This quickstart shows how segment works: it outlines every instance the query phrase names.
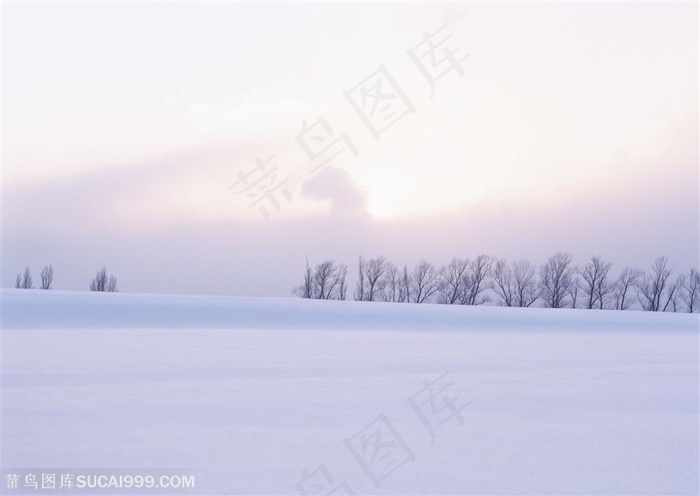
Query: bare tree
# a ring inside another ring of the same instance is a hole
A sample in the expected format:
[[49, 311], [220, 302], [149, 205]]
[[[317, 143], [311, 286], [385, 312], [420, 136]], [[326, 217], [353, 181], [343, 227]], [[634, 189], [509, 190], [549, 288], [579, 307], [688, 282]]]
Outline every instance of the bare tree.
[[380, 257], [370, 259], [367, 263], [366, 268], [366, 294], [365, 301], [378, 301], [384, 289], [386, 282], [384, 277], [388, 268], [388, 262], [384, 256], [378, 256]]
[[48, 265], [43, 267], [40, 274], [41, 282], [41, 290], [47, 290], [51, 289], [53, 278], [54, 271], [53, 270], [52, 265]]
[[308, 299], [314, 298], [314, 293], [313, 288], [314, 288], [312, 271], [307, 258], [304, 274], [304, 282], [298, 286], [293, 289], [293, 294], [301, 298]]
[[669, 311], [678, 312], [679, 310], [679, 304], [681, 300], [681, 293], [683, 292], [686, 285], [686, 278], [685, 274], [680, 274], [673, 283], [668, 285], [665, 294], [665, 303], [662, 309], [663, 312]]
[[32, 289], [34, 288], [33, 281], [29, 267], [26, 267], [22, 277], [21, 286], [22, 289]]
[[566, 298], [572, 294], [573, 274], [573, 269], [571, 266], [572, 254], [559, 252], [549, 258], [545, 264], [540, 268], [541, 278], [540, 284], [545, 307], [552, 308], [563, 308], [567, 303]]
[[653, 265], [651, 274], [645, 274], [637, 281], [637, 297], [644, 310], [649, 311], [660, 311], [662, 308], [662, 298], [667, 288], [669, 278], [672, 272], [667, 266], [667, 257], [663, 256], [656, 259]]
[[404, 265], [402, 272], [400, 276], [398, 300], [399, 302], [408, 303], [410, 302], [411, 290], [411, 278], [408, 269], [407, 265]]
[[22, 287], [22, 278], [20, 274], [18, 274], [16, 278], [15, 288], [17, 289], [21, 289]]
[[336, 265], [333, 260], [327, 260], [316, 267], [314, 278], [316, 282], [316, 291], [318, 299], [328, 299], [341, 300], [345, 299], [346, 289], [346, 285], [345, 281], [347, 273], [347, 266], [340, 264]]
[[440, 271], [441, 275], [442, 283], [440, 287], [440, 302], [447, 304], [458, 304], [463, 297], [465, 278], [469, 263], [468, 260], [453, 258], [448, 265], [442, 267]]
[[358, 280], [356, 284], [356, 288], [354, 296], [354, 299], [358, 301], [364, 301], [365, 293], [365, 271], [366, 273], [365, 262], [363, 256], [359, 256], [358, 263]]
[[97, 274], [91, 282], [90, 287], [90, 291], [103, 292], [106, 290], [107, 280], [108, 278], [106, 268], [103, 267]]
[[346, 284], [347, 266], [343, 264], [338, 264], [336, 265], [334, 261], [327, 261], [317, 267], [317, 279], [322, 278], [324, 274], [327, 274], [327, 281], [324, 286], [325, 288], [325, 299], [344, 300], [346, 295]]
[[625, 267], [621, 272], [617, 280], [613, 286], [613, 290], [614, 308], [618, 310], [627, 310], [634, 303], [630, 297], [630, 290], [636, 286], [639, 280], [643, 275], [641, 270], [628, 267]]
[[390, 265], [384, 256], [380, 256], [366, 260], [360, 255], [358, 265], [358, 279], [355, 292], [355, 300], [360, 301], [381, 301], [387, 282], [386, 275]]
[[339, 300], [346, 300], [347, 294], [347, 286], [346, 282], [347, 272], [347, 266], [344, 264], [339, 264], [339, 265], [336, 271], [337, 286], [337, 295]]
[[512, 263], [512, 269], [513, 275], [515, 282], [516, 295], [515, 304], [519, 307], [529, 307], [540, 298], [541, 292], [536, 276], [536, 268], [531, 262], [523, 259]]
[[481, 254], [469, 263], [465, 276], [463, 277], [464, 291], [460, 303], [468, 305], [479, 305], [489, 301], [488, 296], [482, 296], [483, 292], [489, 288], [488, 279], [490, 275], [493, 261], [490, 256]]
[[581, 279], [578, 273], [579, 268], [577, 266], [572, 268], [571, 283], [569, 289], [570, 302], [571, 308], [577, 308], [578, 298], [581, 291], [582, 285]]
[[501, 305], [510, 307], [514, 306], [516, 298], [516, 287], [515, 280], [512, 268], [507, 263], [505, 259], [497, 259], [493, 267], [493, 273], [491, 289], [499, 296]]
[[503, 258], [494, 262], [492, 273], [492, 281], [491, 288], [500, 298], [500, 304], [505, 306], [528, 307], [532, 305], [540, 296], [540, 290], [536, 278], [536, 269], [529, 261], [525, 260], [513, 261], [509, 266]]
[[107, 277], [106, 268], [102, 268], [93, 279], [90, 284], [90, 291], [101, 292], [105, 291]]
[[104, 266], [96, 275], [93, 279], [90, 284], [90, 291], [103, 292], [117, 292], [117, 279], [115, 276], [111, 275], [108, 277], [106, 268]]
[[383, 300], [387, 302], [398, 302], [400, 291], [400, 276], [398, 268], [393, 264], [389, 262], [385, 277], [386, 281], [384, 288]]
[[583, 292], [585, 308], [589, 309], [598, 308], [604, 308], [605, 302], [605, 298], [610, 292], [610, 286], [608, 282], [608, 274], [612, 264], [604, 261], [600, 256], [593, 256], [587, 264], [579, 268], [578, 272], [581, 278], [581, 288]]
[[412, 276], [413, 284], [414, 302], [419, 303], [424, 303], [429, 300], [439, 290], [440, 284], [440, 275], [438, 270], [431, 264], [422, 258], [413, 271]]
[[317, 264], [313, 272], [307, 260], [304, 276], [304, 281], [301, 285], [294, 288], [293, 293], [302, 298], [310, 299], [341, 300], [345, 300], [347, 291], [346, 284], [347, 267], [343, 264], [337, 264], [331, 260], [327, 260], [321, 263]]
[[599, 309], [609, 308], [613, 305], [612, 298], [613, 293], [615, 289], [615, 283], [611, 281], [607, 277], [601, 281], [596, 290], [599, 307], [598, 305]]
[[334, 291], [335, 284], [338, 283], [335, 272], [336, 270], [334, 262], [330, 260], [326, 260], [316, 266], [313, 276], [313, 283], [315, 287], [315, 297], [318, 299], [330, 299]]
[[686, 306], [686, 310], [690, 313], [694, 313], [700, 309], [700, 272], [696, 269], [690, 269], [689, 275], [684, 284], [680, 297]]

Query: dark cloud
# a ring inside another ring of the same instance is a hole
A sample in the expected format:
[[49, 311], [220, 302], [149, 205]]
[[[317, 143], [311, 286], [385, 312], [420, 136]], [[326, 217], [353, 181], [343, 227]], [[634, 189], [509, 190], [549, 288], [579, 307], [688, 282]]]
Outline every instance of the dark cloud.
[[304, 196], [310, 199], [324, 201], [330, 201], [332, 205], [332, 214], [342, 216], [364, 214], [367, 206], [367, 193], [360, 185], [356, 183], [348, 172], [344, 169], [333, 167], [326, 167], [303, 183], [301, 191]]
[[[103, 265], [118, 276], [121, 290], [131, 292], [222, 294], [261, 296], [289, 296], [291, 288], [299, 283], [306, 257], [312, 264], [330, 257], [351, 267], [349, 284], [353, 285], [356, 257], [385, 255], [397, 264], [413, 264], [424, 257], [439, 265], [456, 256], [468, 258], [483, 253], [510, 258], [527, 258], [537, 263], [558, 250], [573, 252], [577, 264], [597, 253], [613, 262], [615, 271], [627, 265], [647, 268], [656, 256], [666, 254], [677, 271], [698, 265], [700, 212], [697, 169], [688, 175], [689, 164], [698, 164], [696, 155], [676, 159], [677, 164], [651, 175], [651, 164], [625, 167], [630, 172], [622, 188], [619, 181], [602, 181], [595, 191], [573, 192], [567, 199], [539, 204], [481, 204], [438, 214], [376, 221], [364, 213], [368, 197], [346, 170], [328, 166], [302, 184], [302, 194], [308, 199], [331, 203], [331, 215], [261, 219], [236, 216], [206, 219], [150, 216], [147, 222], [140, 222], [148, 213], [149, 203], [137, 203], [138, 209], [120, 223], [119, 207], [160, 188], [164, 182], [203, 175], [222, 179], [221, 195], [236, 170], [227, 151], [220, 154], [172, 157], [129, 167], [101, 169], [31, 184], [2, 183], [2, 286], [13, 286], [15, 275], [29, 265], [37, 278], [41, 265], [51, 263], [56, 270], [55, 289], [86, 290], [91, 277]], [[247, 150], [237, 151], [243, 159]]]

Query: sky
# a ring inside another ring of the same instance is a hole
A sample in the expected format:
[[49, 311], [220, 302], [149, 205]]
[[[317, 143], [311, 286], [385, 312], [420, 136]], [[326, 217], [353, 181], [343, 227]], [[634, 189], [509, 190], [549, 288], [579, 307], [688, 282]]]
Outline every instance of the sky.
[[425, 258], [440, 266], [454, 257], [472, 258], [481, 253], [541, 262], [557, 251], [571, 252], [578, 264], [599, 253], [620, 269], [626, 265], [647, 268], [658, 255], [667, 255], [676, 271], [699, 265], [700, 228], [698, 3], [467, 3], [453, 4], [355, 3], [119, 3], [3, 3], [2, 17], [2, 287], [13, 287], [16, 274], [29, 265], [36, 281], [41, 266], [53, 264], [56, 289], [84, 290], [102, 265], [118, 277], [120, 291], [286, 297], [301, 280], [304, 264], [330, 259], [349, 264], [352, 283], [357, 257], [383, 255], [401, 266]]

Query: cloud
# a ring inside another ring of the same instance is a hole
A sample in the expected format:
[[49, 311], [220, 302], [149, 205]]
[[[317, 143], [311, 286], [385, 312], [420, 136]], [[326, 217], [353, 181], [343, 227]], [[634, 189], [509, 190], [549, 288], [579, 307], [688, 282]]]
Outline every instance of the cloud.
[[367, 193], [352, 177], [345, 169], [334, 167], [326, 167], [303, 183], [301, 190], [304, 197], [320, 201], [330, 201], [332, 206], [332, 215], [351, 216], [365, 213], [368, 201]]

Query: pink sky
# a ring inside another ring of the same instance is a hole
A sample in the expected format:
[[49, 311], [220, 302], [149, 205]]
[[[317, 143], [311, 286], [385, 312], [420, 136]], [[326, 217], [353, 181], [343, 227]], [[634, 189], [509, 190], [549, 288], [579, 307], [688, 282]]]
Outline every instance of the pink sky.
[[[23, 268], [54, 264], [57, 289], [85, 289], [94, 272], [104, 264], [119, 277], [122, 291], [206, 293], [285, 296], [297, 282], [307, 255], [312, 263], [330, 257], [354, 266], [357, 255], [385, 255], [397, 263], [414, 263], [424, 256], [437, 264], [482, 253], [540, 261], [559, 250], [572, 252], [579, 263], [596, 253], [622, 265], [648, 266], [657, 255], [666, 254], [680, 271], [699, 264], [698, 5], [693, 3], [477, 4], [25, 4], [7, 3], [3, 8], [2, 286], [9, 287]], [[414, 110], [375, 136], [344, 95], [384, 65]], [[274, 154], [279, 181], [287, 180], [291, 203], [282, 198], [279, 211], [269, 204], [267, 221], [247, 197], [229, 191], [239, 176]], [[450, 47], [470, 56], [454, 69], [431, 86], [407, 52], [445, 24]], [[315, 165], [296, 142], [305, 120], [311, 125], [324, 117], [337, 137], [346, 135], [359, 153], [345, 152], [312, 174]]]

